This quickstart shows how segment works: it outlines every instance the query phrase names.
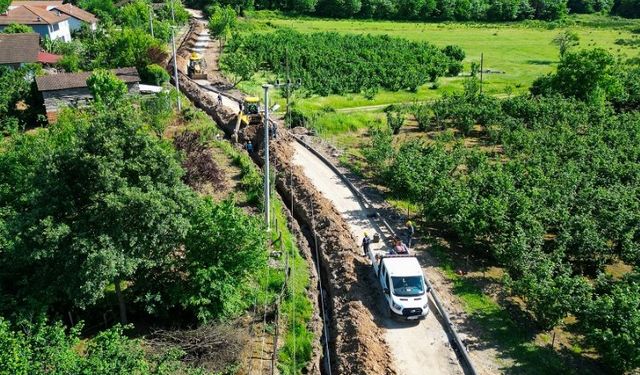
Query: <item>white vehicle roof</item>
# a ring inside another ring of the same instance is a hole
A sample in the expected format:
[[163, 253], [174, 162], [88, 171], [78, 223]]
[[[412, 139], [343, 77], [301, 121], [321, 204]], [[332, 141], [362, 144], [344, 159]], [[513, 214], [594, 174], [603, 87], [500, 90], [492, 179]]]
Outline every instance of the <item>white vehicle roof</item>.
[[416, 257], [414, 256], [408, 256], [399, 257], [389, 256], [385, 256], [382, 261], [384, 264], [390, 276], [414, 276], [423, 275], [422, 269]]

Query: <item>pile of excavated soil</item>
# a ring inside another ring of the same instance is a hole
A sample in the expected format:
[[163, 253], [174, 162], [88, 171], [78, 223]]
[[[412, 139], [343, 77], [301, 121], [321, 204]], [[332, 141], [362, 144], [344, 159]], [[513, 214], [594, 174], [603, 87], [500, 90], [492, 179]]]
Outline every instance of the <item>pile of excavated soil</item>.
[[[318, 192], [299, 167], [292, 164], [293, 150], [290, 145], [292, 139], [287, 136], [271, 143], [272, 160], [278, 171], [276, 183], [279, 191], [285, 197], [285, 201], [290, 202], [293, 194], [294, 205], [293, 210], [295, 217], [316, 231], [319, 261], [325, 276], [323, 286], [330, 299], [331, 346], [332, 370], [339, 374], [397, 374], [392, 367], [392, 359], [383, 338], [383, 332], [376, 322], [368, 307], [376, 304], [375, 290], [370, 285], [376, 285], [368, 265], [354, 255], [354, 249], [358, 247], [350, 232], [347, 224], [331, 203]], [[259, 130], [256, 135], [262, 135]]]
[[[351, 235], [347, 224], [331, 203], [318, 192], [299, 167], [292, 165], [293, 151], [289, 143], [294, 140], [287, 136], [280, 123], [279, 139], [271, 143], [271, 160], [277, 171], [276, 184], [279, 191], [287, 203], [294, 201], [293, 214], [300, 223], [308, 228], [314, 228], [317, 234], [318, 261], [322, 269], [323, 277], [323, 288], [328, 295], [327, 313], [330, 324], [330, 351], [332, 372], [337, 374], [360, 375], [396, 375], [392, 358], [383, 338], [384, 334], [368, 307], [376, 304], [376, 290], [370, 286], [377, 285], [370, 270], [370, 266], [354, 256], [353, 250], [358, 246]], [[208, 113], [229, 136], [234, 130], [236, 116], [230, 109], [218, 107], [206, 92], [182, 73], [180, 78], [181, 90], [194, 104]], [[263, 137], [262, 126], [251, 126], [240, 130], [239, 140], [242, 144], [251, 138], [256, 150], [261, 150]], [[253, 156], [258, 164], [262, 164], [262, 153], [255, 152]], [[316, 251], [312, 247], [311, 254]]]

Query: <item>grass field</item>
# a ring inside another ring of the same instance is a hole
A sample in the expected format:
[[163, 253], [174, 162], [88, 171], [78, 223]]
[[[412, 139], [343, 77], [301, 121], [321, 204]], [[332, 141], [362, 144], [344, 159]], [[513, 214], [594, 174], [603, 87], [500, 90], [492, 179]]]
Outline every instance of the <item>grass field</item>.
[[[261, 31], [273, 30], [278, 27], [287, 27], [303, 32], [313, 32], [332, 31], [341, 33], [386, 34], [415, 41], [425, 41], [440, 46], [457, 44], [466, 51], [465, 69], [468, 73], [471, 62], [480, 62], [480, 56], [484, 53], [484, 68], [505, 73], [484, 74], [484, 90], [495, 95], [525, 92], [535, 78], [553, 70], [558, 60], [558, 49], [551, 43], [552, 39], [565, 29], [570, 29], [580, 36], [580, 48], [602, 47], [622, 57], [634, 57], [640, 55], [640, 49], [614, 44], [619, 39], [640, 38], [631, 31], [640, 28], [640, 20], [624, 20], [594, 15], [582, 15], [572, 17], [560, 24], [532, 22], [524, 23], [426, 23], [356, 20], [329, 20], [313, 18], [289, 18], [273, 12], [254, 12], [246, 18], [242, 27], [246, 30]], [[437, 89], [431, 89], [429, 84], [420, 87], [417, 93], [402, 91], [397, 92], [381, 91], [370, 101], [360, 94], [336, 95], [321, 97], [297, 98], [296, 103], [301, 110], [317, 110], [328, 107], [335, 109], [380, 105], [399, 102], [423, 101], [436, 98], [444, 93], [461, 89], [463, 77], [441, 78]], [[241, 89], [258, 93], [262, 77], [256, 77], [254, 81], [243, 84]]]

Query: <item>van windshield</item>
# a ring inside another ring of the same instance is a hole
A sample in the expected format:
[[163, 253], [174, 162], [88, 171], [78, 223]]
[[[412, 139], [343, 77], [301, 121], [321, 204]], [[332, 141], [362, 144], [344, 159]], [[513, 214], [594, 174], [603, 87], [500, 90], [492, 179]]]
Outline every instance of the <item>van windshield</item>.
[[393, 294], [397, 296], [416, 296], [424, 294], [424, 285], [423, 281], [422, 276], [410, 276], [408, 277], [392, 277]]

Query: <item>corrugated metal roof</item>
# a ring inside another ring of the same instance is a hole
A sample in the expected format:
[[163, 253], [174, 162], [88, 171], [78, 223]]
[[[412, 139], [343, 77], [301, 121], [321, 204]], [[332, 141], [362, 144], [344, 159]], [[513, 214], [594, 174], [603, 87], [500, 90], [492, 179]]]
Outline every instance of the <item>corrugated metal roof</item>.
[[39, 34], [35, 33], [5, 34], [0, 34], [0, 64], [32, 63], [38, 61], [39, 43]]
[[[87, 87], [87, 80], [93, 72], [82, 72], [78, 73], [70, 73], [52, 74], [36, 78], [36, 83], [39, 91], [50, 91]], [[133, 67], [110, 70], [120, 79], [126, 83], [135, 83], [140, 81], [136, 68]]]

